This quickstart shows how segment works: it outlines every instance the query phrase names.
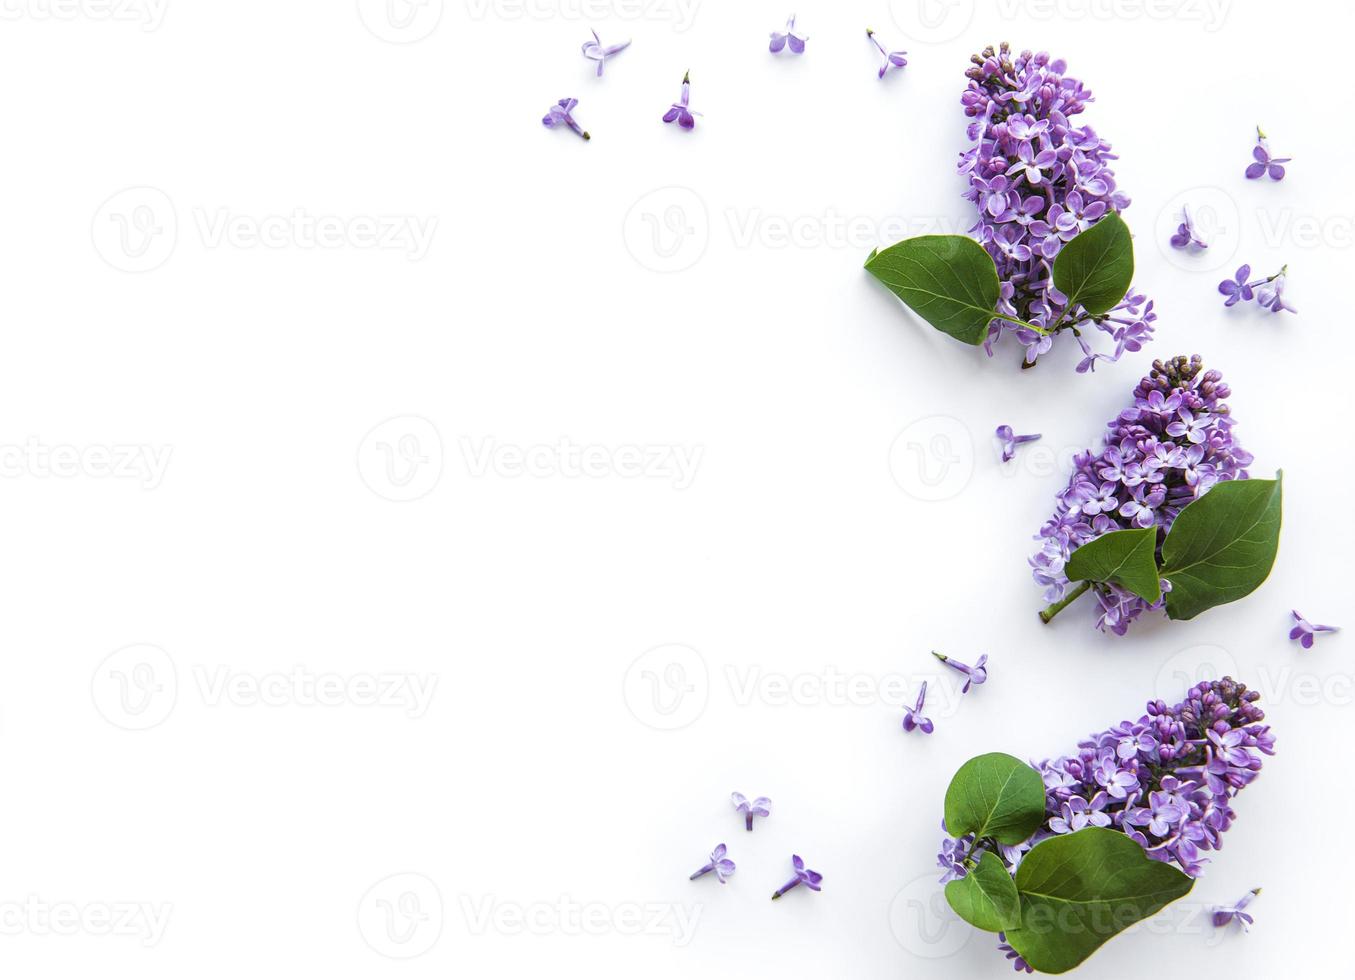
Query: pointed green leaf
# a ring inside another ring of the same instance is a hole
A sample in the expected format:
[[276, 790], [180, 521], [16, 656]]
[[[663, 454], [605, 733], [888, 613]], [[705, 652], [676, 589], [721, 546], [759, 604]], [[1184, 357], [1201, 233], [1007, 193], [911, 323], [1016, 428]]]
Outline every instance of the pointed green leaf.
[[1161, 587], [1156, 558], [1156, 528], [1109, 531], [1074, 550], [1066, 564], [1065, 571], [1069, 581], [1110, 582], [1119, 585], [1140, 597], [1154, 603], [1161, 599]]
[[1045, 819], [1045, 796], [1043, 780], [1037, 771], [1017, 758], [1001, 753], [989, 753], [969, 760], [957, 771], [947, 790], [944, 806], [945, 818], [949, 833], [959, 838], [973, 832], [979, 837], [990, 836], [1007, 845], [1019, 844], [1029, 838]]
[[1076, 967], [1111, 937], [1188, 893], [1195, 881], [1172, 865], [1149, 858], [1140, 845], [1118, 830], [1091, 826], [1071, 834], [1052, 837], [1035, 846], [1021, 861], [1015, 878], [1021, 905], [1021, 925], [1005, 930], [1006, 940], [1036, 971], [1059, 974]]
[[963, 919], [978, 928], [995, 933], [1017, 926], [1020, 922], [1019, 897], [1015, 882], [999, 857], [991, 851], [984, 851], [977, 865], [966, 877], [948, 882], [945, 887], [945, 896], [954, 911]]
[[1053, 264], [1054, 285], [1069, 299], [1069, 310], [1079, 303], [1090, 313], [1097, 314], [1109, 311], [1123, 299], [1131, 286], [1134, 269], [1132, 240], [1128, 227], [1116, 212], [1110, 212], [1094, 225], [1076, 236], [1060, 250]]
[[1222, 482], [1184, 508], [1177, 517], [1164, 543], [1162, 575], [1171, 585], [1166, 604], [1170, 619], [1187, 620], [1212, 607], [1241, 599], [1259, 587], [1269, 574], [1277, 554], [1282, 516], [1282, 473], [1273, 480], [1246, 479]]
[[994, 262], [982, 246], [965, 235], [932, 235], [907, 239], [885, 249], [872, 251], [864, 267], [893, 292], [916, 313], [937, 329], [968, 344], [977, 345], [985, 339], [989, 324], [994, 318], [1000, 287]]

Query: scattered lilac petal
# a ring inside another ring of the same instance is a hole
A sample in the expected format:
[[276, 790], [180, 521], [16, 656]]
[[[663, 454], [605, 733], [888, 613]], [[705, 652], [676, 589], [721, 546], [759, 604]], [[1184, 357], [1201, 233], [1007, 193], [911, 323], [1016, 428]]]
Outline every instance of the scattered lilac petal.
[[1203, 240], [1195, 228], [1187, 206], [1183, 205], [1182, 210], [1182, 222], [1175, 233], [1170, 237], [1170, 243], [1173, 248], [1182, 249], [1208, 249], [1208, 243]]
[[1247, 932], [1254, 921], [1252, 915], [1243, 911], [1261, 892], [1262, 888], [1255, 888], [1249, 892], [1233, 906], [1215, 908], [1212, 915], [1212, 924], [1219, 929], [1225, 927], [1235, 921], [1240, 925], [1243, 932]]
[[791, 889], [801, 884], [816, 892], [821, 890], [822, 875], [815, 871], [807, 869], [801, 857], [797, 855], [792, 855], [792, 861], [794, 876], [771, 896], [774, 901]]
[[882, 80], [891, 68], [901, 69], [907, 65], [906, 51], [888, 51], [878, 38], [873, 30], [868, 27], [867, 32], [868, 37], [880, 52], [883, 61], [878, 71], [878, 77]]
[[927, 684], [925, 680], [921, 685], [920, 691], [914, 707], [910, 709], [905, 707], [902, 725], [904, 731], [911, 733], [915, 730], [919, 730], [924, 734], [931, 734], [934, 730], [934, 725], [930, 718], [924, 717], [921, 713], [925, 703]]
[[770, 815], [772, 802], [768, 797], [758, 797], [750, 802], [742, 793], [734, 792], [731, 796], [731, 801], [736, 809], [745, 815], [746, 829], [751, 832], [753, 828], [753, 820], [755, 816], [766, 817]]
[[967, 678], [960, 693], [968, 693], [972, 685], [980, 685], [986, 682], [987, 676], [986, 663], [989, 659], [987, 654], [981, 655], [975, 665], [971, 667], [959, 661], [936, 652], [932, 650], [933, 656], [949, 667], [963, 674]]
[[735, 873], [736, 867], [734, 862], [726, 858], [727, 849], [725, 843], [719, 843], [711, 852], [709, 862], [690, 875], [689, 880], [694, 880], [708, 873], [714, 872], [720, 884], [725, 884], [728, 878]]
[[794, 31], [796, 17], [793, 13], [787, 20], [785, 32], [771, 32], [769, 50], [773, 53], [779, 53], [784, 49], [788, 48], [792, 54], [803, 54], [808, 36], [797, 35]]
[[1257, 130], [1257, 141], [1253, 149], [1254, 162], [1246, 168], [1245, 175], [1247, 179], [1259, 179], [1262, 175], [1267, 175], [1273, 180], [1278, 181], [1283, 179], [1286, 174], [1283, 164], [1291, 162], [1293, 158], [1275, 158], [1271, 156], [1266, 135], [1258, 125]]
[[550, 129], [559, 126], [566, 126], [585, 140], [591, 139], [590, 134], [582, 129], [572, 117], [572, 110], [578, 104], [578, 100], [574, 98], [566, 98], [558, 101], [556, 105], [551, 106], [542, 120], [543, 125]]
[[596, 31], [592, 30], [593, 40], [584, 42], [582, 46], [582, 53], [584, 57], [597, 62], [596, 75], [601, 78], [606, 60], [628, 47], [632, 42], [628, 39], [621, 43], [610, 45], [603, 45]]
[[1041, 434], [1015, 435], [1011, 426], [1003, 424], [997, 427], [995, 434], [1001, 445], [1001, 458], [1003, 462], [1009, 462], [1014, 456], [1016, 446], [1035, 441], [1041, 439]]
[[679, 102], [674, 103], [661, 119], [666, 123], [677, 121], [680, 127], [687, 130], [693, 130], [695, 123], [694, 117], [702, 114], [689, 109], [690, 85], [689, 72], [684, 74]]
[[1316, 632], [1338, 632], [1340, 627], [1311, 623], [1295, 610], [1291, 610], [1296, 625], [1290, 631], [1289, 636], [1291, 640], [1297, 639], [1304, 649], [1311, 649], [1314, 644]]

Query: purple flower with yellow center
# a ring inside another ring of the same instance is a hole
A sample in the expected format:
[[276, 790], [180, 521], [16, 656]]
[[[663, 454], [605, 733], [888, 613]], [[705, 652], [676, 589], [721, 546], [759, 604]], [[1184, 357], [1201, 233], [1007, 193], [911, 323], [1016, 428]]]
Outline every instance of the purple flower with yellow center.
[[995, 434], [1001, 445], [1001, 458], [1003, 462], [1009, 462], [1014, 456], [1016, 446], [1035, 441], [1041, 439], [1041, 434], [1015, 435], [1011, 426], [1003, 424], [997, 427]]
[[719, 843], [711, 852], [709, 862], [704, 865], [690, 876], [689, 880], [694, 880], [706, 874], [714, 872], [719, 883], [723, 884], [735, 873], [736, 867], [734, 862], [726, 858], [727, 849], [725, 843]]
[[790, 52], [797, 55], [804, 53], [807, 36], [799, 36], [794, 32], [796, 16], [793, 14], [788, 17], [785, 32], [771, 32], [769, 50], [773, 53], [779, 53], [784, 49], [789, 48]]
[[1213, 925], [1218, 928], [1227, 927], [1231, 922], [1236, 922], [1240, 925], [1243, 932], [1247, 932], [1254, 921], [1253, 916], [1243, 910], [1261, 893], [1262, 889], [1258, 887], [1248, 893], [1232, 907], [1218, 907], [1213, 910], [1212, 919]]
[[770, 816], [772, 802], [768, 797], [759, 797], [750, 802], [743, 794], [734, 791], [731, 795], [731, 802], [738, 811], [744, 814], [747, 830], [752, 832], [754, 816], [765, 817]]
[[1295, 610], [1291, 610], [1296, 625], [1290, 631], [1289, 638], [1299, 640], [1301, 646], [1305, 649], [1310, 649], [1315, 641], [1315, 634], [1319, 632], [1338, 632], [1339, 627], [1311, 623]]
[[878, 78], [883, 79], [890, 68], [901, 69], [907, 65], [906, 51], [887, 51], [884, 45], [880, 42], [873, 29], [867, 28], [867, 36], [878, 49], [883, 59], [883, 63], [878, 71]]
[[1246, 179], [1258, 179], [1264, 175], [1268, 175], [1273, 180], [1279, 181], [1283, 179], [1286, 172], [1283, 164], [1291, 162], [1292, 158], [1275, 158], [1271, 156], [1266, 135], [1258, 125], [1256, 144], [1253, 149], [1254, 162], [1247, 167], [1245, 173]]
[[926, 734], [931, 734], [934, 730], [933, 722], [928, 718], [923, 716], [921, 712], [924, 706], [927, 688], [927, 683], [923, 681], [915, 704], [912, 710], [905, 707], [902, 726], [905, 731], [910, 733], [915, 730], [919, 730]]
[[680, 100], [672, 105], [662, 118], [663, 122], [668, 123], [677, 121], [680, 127], [687, 130], [693, 130], [695, 122], [694, 116], [702, 114], [689, 109], [690, 84], [689, 72], [684, 74], [681, 90]]
[[550, 129], [559, 126], [566, 126], [585, 140], [591, 139], [590, 134], [582, 129], [572, 116], [572, 110], [578, 104], [578, 100], [574, 98], [566, 98], [558, 101], [556, 105], [551, 106], [542, 120], [543, 125]]
[[986, 663], [989, 656], [983, 653], [973, 667], [932, 650], [933, 656], [949, 667], [965, 675], [966, 679], [960, 693], [968, 693], [972, 685], [981, 685], [986, 681], [987, 677]]
[[608, 45], [603, 45], [596, 31], [592, 30], [593, 40], [583, 43], [581, 51], [584, 57], [597, 62], [596, 75], [601, 78], [606, 60], [628, 47], [632, 43], [629, 39], [618, 44]]
[[1209, 244], [1202, 239], [1195, 228], [1187, 206], [1182, 206], [1182, 221], [1177, 230], [1170, 238], [1170, 243], [1173, 248], [1182, 249], [1192, 248], [1201, 249], [1207, 249]]
[[776, 900], [793, 888], [801, 884], [816, 892], [821, 890], [821, 882], [823, 877], [820, 873], [806, 868], [803, 859], [797, 855], [792, 855], [793, 877], [772, 895], [772, 899]]

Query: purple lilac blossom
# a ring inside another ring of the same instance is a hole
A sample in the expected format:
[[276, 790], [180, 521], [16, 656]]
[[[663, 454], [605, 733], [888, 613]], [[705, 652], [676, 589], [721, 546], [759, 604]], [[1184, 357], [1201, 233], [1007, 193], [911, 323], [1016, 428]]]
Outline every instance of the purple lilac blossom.
[[985, 654], [981, 655], [973, 668], [959, 661], [936, 652], [932, 651], [933, 656], [949, 667], [963, 674], [966, 679], [961, 690], [961, 694], [968, 693], [972, 685], [981, 685], [987, 680], [986, 664], [989, 657]]
[[679, 101], [672, 104], [662, 118], [663, 122], [670, 123], [676, 120], [681, 128], [690, 130], [694, 128], [695, 121], [694, 116], [702, 114], [689, 109], [690, 86], [689, 72], [684, 74]]
[[927, 683], [923, 681], [915, 706], [911, 709], [905, 707], [902, 725], [904, 731], [911, 732], [918, 729], [924, 734], [931, 734], [934, 730], [934, 725], [930, 718], [924, 717], [921, 713], [925, 703]]
[[1011, 426], [1003, 424], [997, 427], [995, 434], [1001, 445], [1001, 456], [1002, 462], [1008, 462], [1015, 456], [1015, 446], [1035, 441], [1041, 438], [1041, 434], [1015, 435]]
[[1232, 907], [1219, 907], [1214, 910], [1212, 916], [1212, 923], [1217, 928], [1223, 928], [1235, 920], [1241, 927], [1243, 932], [1247, 932], [1254, 921], [1252, 915], [1243, 911], [1250, 903], [1256, 897], [1261, 893], [1262, 888], [1256, 888], [1249, 892]]
[[725, 884], [727, 880], [737, 870], [734, 862], [726, 858], [727, 849], [725, 843], [719, 843], [711, 853], [709, 862], [692, 874], [688, 880], [694, 880], [713, 871], [719, 883]]
[[[1231, 800], [1260, 774], [1264, 755], [1274, 755], [1275, 739], [1257, 703], [1259, 694], [1228, 678], [1196, 684], [1181, 703], [1168, 707], [1161, 699], [1148, 702], [1145, 713], [1136, 722], [1124, 721], [1079, 743], [1077, 754], [1032, 764], [1041, 774], [1046, 790], [1046, 822], [1027, 842], [1011, 848], [990, 839], [944, 837], [938, 859], [946, 881], [965, 876], [982, 850], [993, 850], [1013, 875], [1025, 853], [1041, 841], [1091, 825], [1108, 827], [1125, 833], [1141, 845], [1151, 859], [1175, 864], [1190, 877], [1199, 877], [1207, 860], [1203, 853], [1221, 849], [1223, 836], [1235, 818]], [[1107, 773], [1115, 784], [1133, 788], [1121, 798], [1109, 798], [1104, 789]], [[1025, 966], [1019, 960], [1012, 965], [1019, 971]]]
[[788, 47], [791, 53], [798, 55], [804, 53], [807, 36], [798, 35], [794, 32], [796, 16], [793, 14], [788, 17], [785, 32], [771, 32], [769, 50], [773, 53], [778, 53]]
[[878, 71], [878, 78], [883, 79], [890, 68], [901, 69], [907, 65], [906, 51], [887, 51], [884, 45], [880, 42], [873, 29], [867, 28], [867, 36], [878, 49], [883, 59], [883, 63]]
[[1000, 943], [998, 948], [1000, 952], [1003, 952], [1008, 960], [1012, 961], [1013, 968], [1018, 972], [1034, 973], [1034, 968], [1028, 964], [1020, 954], [1005, 941], [1005, 932], [999, 932], [998, 936]]
[[1292, 640], [1297, 639], [1304, 649], [1311, 649], [1315, 641], [1315, 633], [1320, 632], [1338, 632], [1339, 627], [1318, 624], [1314, 624], [1307, 620], [1296, 610], [1291, 610], [1296, 625], [1291, 630], [1288, 637]]
[[794, 876], [771, 896], [774, 901], [791, 889], [801, 884], [814, 891], [821, 891], [821, 882], [823, 877], [820, 873], [806, 868], [803, 859], [797, 855], [792, 855], [792, 861]]
[[1208, 244], [1200, 236], [1195, 227], [1187, 206], [1182, 206], [1182, 221], [1177, 230], [1170, 238], [1170, 243], [1173, 248], [1182, 249], [1192, 248], [1201, 249], [1208, 249]]
[[754, 816], [765, 817], [770, 816], [772, 802], [768, 797], [758, 797], [750, 802], [742, 793], [734, 792], [731, 796], [731, 801], [735, 808], [745, 816], [746, 830], [752, 831]]
[[1224, 307], [1231, 307], [1240, 302], [1256, 300], [1260, 306], [1274, 313], [1285, 311], [1297, 313], [1297, 309], [1284, 302], [1283, 291], [1287, 274], [1287, 265], [1283, 266], [1280, 271], [1273, 275], [1250, 281], [1251, 269], [1250, 264], [1243, 264], [1236, 272], [1233, 278], [1221, 281], [1218, 285], [1218, 290], [1225, 298]]
[[1245, 173], [1246, 179], [1258, 179], [1262, 176], [1268, 174], [1272, 180], [1278, 181], [1283, 179], [1286, 173], [1283, 164], [1291, 162], [1292, 158], [1275, 158], [1271, 157], [1267, 137], [1258, 125], [1256, 144], [1253, 149], [1254, 162], [1247, 167]]
[[[1052, 285], [1052, 263], [1064, 245], [1108, 213], [1124, 211], [1131, 201], [1118, 187], [1108, 162], [1115, 159], [1110, 146], [1088, 126], [1076, 127], [1072, 121], [1093, 97], [1079, 80], [1065, 75], [1066, 62], [1024, 50], [1015, 57], [1006, 42], [996, 51], [990, 47], [974, 57], [962, 103], [969, 120], [968, 135], [973, 145], [960, 156], [959, 172], [970, 180], [965, 197], [976, 204], [981, 216], [971, 231], [994, 259], [1002, 285], [997, 311], [1050, 331], [1045, 335], [1007, 320], [993, 319], [985, 345], [989, 355], [1004, 332], [1013, 334], [1024, 347], [1026, 367], [1053, 347], [1054, 337], [1068, 330], [1083, 352], [1077, 371], [1092, 370], [1098, 360], [1115, 361], [1125, 352], [1136, 352], [1153, 337], [1153, 303], [1132, 290], [1112, 311], [1095, 317], [1067, 306], [1067, 298]], [[1094, 352], [1086, 337], [1091, 331], [1077, 327], [1092, 327], [1108, 335], [1115, 347], [1112, 354]]]
[[597, 62], [596, 75], [602, 77], [605, 62], [609, 58], [628, 47], [632, 43], [629, 39], [618, 44], [608, 45], [603, 45], [596, 31], [592, 30], [593, 40], [583, 43], [581, 50], [584, 57]]
[[[1233, 432], [1235, 423], [1225, 400], [1231, 393], [1218, 370], [1204, 371], [1199, 355], [1154, 362], [1151, 372], [1134, 388], [1132, 405], [1109, 422], [1099, 451], [1080, 452], [1074, 459], [1074, 471], [1066, 488], [1057, 495], [1055, 512], [1040, 530], [1041, 550], [1030, 559], [1035, 581], [1045, 587], [1046, 602], [1070, 601], [1088, 588], [1085, 584], [1073, 588], [1063, 569], [1073, 551], [1106, 532], [1134, 527], [1157, 527], [1159, 547], [1180, 510], [1220, 482], [1247, 477], [1253, 456], [1237, 445]], [[1113, 584], [1099, 583], [1091, 586], [1100, 606], [1096, 627], [1123, 636], [1132, 621], [1146, 611], [1164, 609], [1165, 599], [1153, 604]], [[1041, 615], [1047, 621], [1059, 610], [1053, 607]]]
[[585, 140], [591, 140], [590, 134], [582, 129], [572, 116], [572, 110], [578, 104], [578, 100], [574, 98], [565, 98], [558, 101], [556, 105], [551, 106], [542, 120], [543, 125], [550, 129], [561, 125], [566, 126]]

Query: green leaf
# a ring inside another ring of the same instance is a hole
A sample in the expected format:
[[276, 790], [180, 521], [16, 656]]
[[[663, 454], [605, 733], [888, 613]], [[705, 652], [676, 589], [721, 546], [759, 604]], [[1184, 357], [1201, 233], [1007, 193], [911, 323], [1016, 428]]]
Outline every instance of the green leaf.
[[957, 838], [973, 833], [978, 837], [991, 836], [1003, 844], [1012, 845], [1027, 840], [1043, 822], [1045, 814], [1045, 796], [1043, 780], [1037, 771], [1017, 758], [1001, 753], [989, 753], [969, 760], [956, 772], [947, 790], [944, 807], [947, 830]]
[[1171, 585], [1166, 604], [1170, 619], [1187, 620], [1212, 607], [1241, 599], [1255, 590], [1267, 578], [1277, 554], [1281, 524], [1282, 474], [1278, 472], [1275, 480], [1246, 479], [1222, 482], [1184, 508], [1176, 518], [1164, 543], [1162, 575]]
[[1080, 303], [1089, 313], [1106, 313], [1123, 299], [1131, 286], [1134, 269], [1132, 240], [1128, 227], [1116, 212], [1111, 211], [1090, 228], [1077, 235], [1060, 250], [1053, 263], [1053, 278], [1056, 288], [1069, 298], [1068, 310]]
[[1006, 940], [1036, 971], [1060, 974], [1080, 964], [1106, 941], [1134, 923], [1152, 915], [1190, 891], [1195, 881], [1172, 865], [1149, 858], [1140, 845], [1119, 831], [1100, 827], [1088, 827], [1071, 834], [1052, 837], [1035, 846], [1021, 861], [1015, 878], [1021, 905], [1021, 925], [1005, 930]]
[[989, 323], [994, 319], [1000, 286], [995, 264], [983, 247], [969, 237], [956, 235], [931, 235], [907, 239], [882, 250], [872, 251], [864, 266], [916, 313], [937, 329], [971, 345], [980, 344], [986, 337]]
[[1020, 925], [1020, 902], [1015, 882], [999, 857], [991, 851], [984, 851], [977, 865], [966, 877], [948, 882], [945, 887], [945, 896], [954, 911], [963, 919], [978, 928], [993, 932], [1002, 931]]
[[1111, 582], [1119, 585], [1140, 597], [1154, 603], [1161, 599], [1161, 585], [1156, 559], [1156, 528], [1144, 528], [1112, 531], [1092, 540], [1073, 551], [1064, 568], [1069, 581]]

